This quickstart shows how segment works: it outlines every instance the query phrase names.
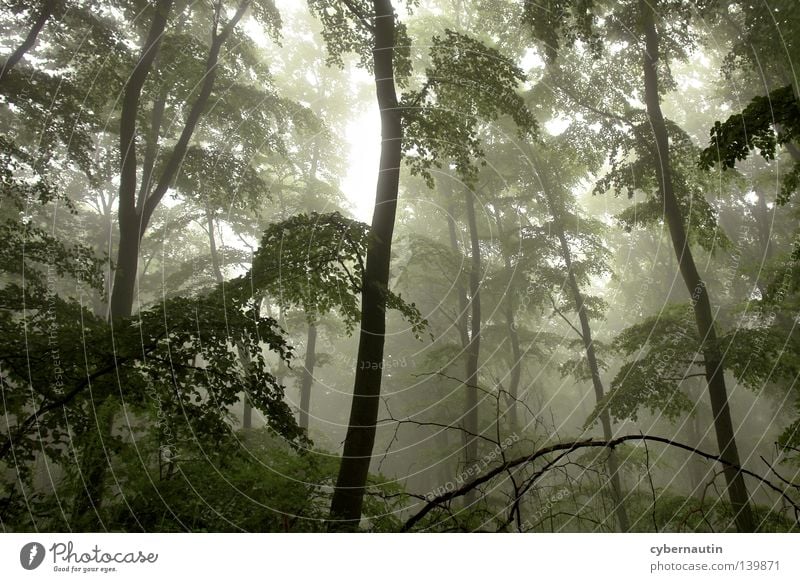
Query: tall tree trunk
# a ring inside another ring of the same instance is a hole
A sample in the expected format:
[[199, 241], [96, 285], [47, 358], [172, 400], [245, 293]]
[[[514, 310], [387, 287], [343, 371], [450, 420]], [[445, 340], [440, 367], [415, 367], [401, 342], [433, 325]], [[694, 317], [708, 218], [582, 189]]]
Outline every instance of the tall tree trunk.
[[[519, 430], [519, 416], [518, 412], [519, 388], [521, 377], [521, 369], [522, 353], [520, 348], [519, 337], [515, 320], [514, 283], [514, 270], [509, 255], [503, 246], [502, 251], [505, 271], [508, 284], [504, 298], [504, 308], [506, 323], [506, 327], [512, 352], [512, 362], [510, 371], [509, 392], [510, 403], [507, 413], [509, 417], [509, 423], [512, 433], [516, 434]], [[505, 240], [505, 235], [499, 211], [495, 210], [495, 220], [497, 228], [498, 236], [501, 241]]]
[[[478, 462], [478, 447], [477, 436], [479, 429], [478, 404], [478, 377], [481, 335], [481, 306], [480, 295], [481, 261], [480, 244], [477, 228], [474, 204], [475, 193], [469, 189], [465, 189], [465, 199], [471, 249], [471, 265], [469, 281], [470, 294], [469, 303], [471, 309], [469, 342], [467, 346], [466, 377], [465, 385], [466, 401], [464, 416], [464, 427], [466, 431], [465, 464], [467, 468], [471, 468]], [[469, 506], [475, 499], [475, 489], [465, 496], [465, 503]]]
[[[597, 403], [601, 402], [604, 396], [604, 388], [594, 346], [591, 327], [583, 295], [577, 280], [573, 266], [571, 252], [563, 227], [561, 211], [555, 206], [555, 202], [552, 192], [546, 192], [550, 211], [554, 221], [554, 229], [560, 244], [562, 256], [566, 264], [568, 285], [574, 301], [581, 328], [581, 335]], [[619, 465], [616, 453], [610, 449], [607, 461], [612, 498], [618, 529], [623, 532], [627, 532], [630, 526], [624, 501], [619, 473]], [[610, 416], [607, 410], [603, 410], [600, 415], [600, 419], [603, 431], [603, 437], [607, 441], [613, 438]]]
[[247, 430], [252, 429], [252, 405], [250, 401], [249, 397], [245, 396], [243, 400], [243, 410], [242, 429]]
[[[577, 279], [573, 265], [571, 251], [564, 229], [563, 220], [566, 210], [556, 196], [553, 183], [547, 173], [541, 172], [539, 176], [542, 184], [548, 209], [553, 221], [553, 231], [558, 239], [567, 272], [567, 285], [572, 296], [581, 327], [580, 333], [591, 376], [596, 402], [600, 403], [605, 394], [593, 340], [592, 332], [584, 297]], [[627, 515], [619, 472], [619, 463], [615, 450], [610, 450], [606, 462], [609, 475], [609, 482], [616, 520], [619, 531], [626, 532], [630, 527], [629, 519]], [[602, 410], [599, 416], [605, 441], [613, 438], [610, 416], [607, 410]]]
[[[219, 31], [219, 12], [214, 18], [211, 43], [207, 57], [203, 79], [198, 96], [191, 106], [180, 135], [151, 193], [141, 192], [137, 199], [137, 170], [135, 138], [136, 134], [136, 122], [141, 91], [158, 51], [172, 0], [159, 0], [143, 54], [136, 66], [126, 87], [120, 123], [120, 152], [121, 158], [119, 215], [120, 229], [119, 253], [111, 302], [111, 318], [131, 316], [135, 292], [136, 268], [141, 240], [153, 214], [174, 180], [195, 130], [205, 110], [216, 80], [218, 62], [221, 48], [228, 39], [248, 8], [251, 0], [243, 0], [230, 20]], [[154, 107], [161, 106], [157, 101]]]
[[[242, 398], [243, 405], [242, 422], [242, 430], [248, 430], [252, 428], [252, 406], [249, 392], [245, 391]], [[252, 384], [252, 380], [249, 372], [251, 364], [251, 359], [250, 354], [241, 343], [237, 342], [237, 349], [241, 365], [242, 365], [244, 375], [248, 382], [248, 385]]]
[[[206, 214], [210, 253], [212, 268], [216, 282], [221, 285], [224, 281], [219, 254], [218, 247], [216, 242], [214, 216], [210, 208], [207, 205], [205, 209]], [[242, 422], [242, 429], [247, 430], [252, 428], [252, 406], [249, 394], [246, 390], [242, 398], [243, 405]], [[236, 346], [239, 358], [245, 377], [249, 377], [249, 373], [251, 362], [250, 354], [241, 343], [237, 341]]]
[[[472, 317], [474, 321], [474, 304], [470, 304], [465, 287], [458, 282], [455, 287], [458, 298], [458, 312], [455, 323], [459, 333], [459, 337], [462, 350], [467, 356], [465, 363], [465, 399], [464, 418], [461, 424], [463, 429], [462, 438], [464, 449], [464, 461], [466, 467], [470, 467], [477, 460], [477, 444], [476, 437], [471, 435], [477, 434], [477, 406], [470, 408], [470, 401], [474, 400], [475, 405], [477, 405], [477, 372], [479, 353], [479, 338], [478, 336], [477, 353], [473, 354], [473, 346], [471, 341], [470, 322], [470, 312], [472, 307]], [[451, 202], [448, 208], [448, 230], [451, 247], [457, 256], [464, 257], [458, 243], [454, 213], [455, 204]], [[470, 209], [474, 224], [474, 209], [470, 192], [467, 191], [465, 199], [469, 221]], [[475, 498], [474, 492], [470, 492], [464, 501], [467, 506], [474, 502]], [[470, 226], [469, 230], [471, 240], [473, 232], [477, 238], [477, 231]], [[444, 192], [446, 197], [452, 197], [454, 192]], [[472, 288], [472, 281], [470, 278], [470, 295], [474, 292]], [[480, 313], [480, 303], [476, 305]], [[478, 264], [481, 258], [478, 253]]]
[[[316, 342], [317, 338], [316, 313], [315, 320], [308, 325], [305, 357], [300, 390], [299, 426], [308, 432], [311, 396], [314, 379], [314, 371], [316, 360]], [[320, 155], [319, 139], [315, 139], [312, 151], [312, 157], [307, 179], [306, 193], [307, 197], [306, 204], [307, 210], [312, 210], [311, 197], [317, 178]]]
[[372, 0], [375, 14], [373, 61], [377, 100], [380, 111], [382, 143], [375, 204], [367, 252], [367, 257], [363, 281], [360, 335], [352, 405], [342, 459], [332, 500], [330, 530], [356, 530], [360, 521], [364, 493], [375, 437], [383, 367], [386, 322], [385, 316], [390, 268], [391, 249], [396, 211], [402, 150], [402, 125], [395, 85], [393, 65], [393, 51], [395, 31], [395, 18], [391, 0]]
[[218, 248], [216, 242], [214, 217], [210, 208], [207, 205], [205, 209], [206, 216], [210, 255], [212, 267], [216, 282], [221, 285], [224, 281], [224, 277], [221, 268], [221, 262], [219, 256]]
[[[703, 421], [701, 417], [702, 408], [698, 404], [703, 392], [703, 383], [693, 381], [701, 378], [690, 379], [688, 391], [687, 392], [691, 401], [695, 403], [694, 409], [687, 419], [687, 433], [688, 445], [700, 450], [705, 450], [703, 444], [702, 429]], [[698, 497], [702, 495], [703, 482], [706, 477], [706, 465], [701, 458], [693, 455], [687, 460], [689, 476], [692, 491], [691, 495]]]
[[[458, 331], [462, 349], [466, 350], [469, 343], [469, 335], [467, 323], [468, 303], [465, 289], [458, 281], [455, 286], [458, 299], [458, 314], [456, 318], [456, 326]], [[451, 204], [448, 210], [448, 227], [450, 244], [452, 249], [457, 256], [463, 256], [459, 246], [456, 231], [456, 224], [453, 215], [453, 205]]]
[[[655, 24], [652, 0], [640, 0], [639, 6], [646, 43], [643, 59], [645, 102], [655, 141], [655, 147], [658, 158], [657, 173], [660, 188], [663, 198], [665, 215], [681, 274], [691, 296], [697, 326], [702, 345], [705, 369], [716, 435], [721, 458], [736, 467], [741, 466], [728, 400], [727, 392], [708, 291], [697, 270], [685, 231], [682, 213], [673, 189], [667, 129], [660, 105], [657, 65], [659, 57], [659, 39]], [[755, 528], [746, 485], [740, 470], [726, 464], [723, 468], [729, 496], [734, 511], [736, 527], [741, 532], [752, 532]]]
[[309, 323], [308, 328], [306, 350], [300, 393], [299, 426], [308, 432], [309, 426], [309, 418], [311, 394], [311, 390], [313, 383], [313, 377], [316, 358], [316, 354], [317, 326], [313, 323]]
[[133, 311], [141, 238], [140, 239], [138, 214], [125, 212], [121, 208], [118, 217], [120, 228], [120, 236], [115, 267], [110, 307], [110, 317], [112, 321], [130, 316]]
[[0, 83], [2, 83], [8, 73], [36, 43], [39, 34], [57, 7], [57, 0], [45, 0], [42, 4], [41, 9], [36, 17], [33, 21], [28, 33], [20, 46], [16, 49], [0, 67]]
[[510, 403], [508, 411], [510, 428], [513, 434], [517, 434], [519, 430], [519, 409], [518, 405], [519, 397], [519, 388], [521, 377], [521, 369], [522, 353], [519, 342], [519, 335], [517, 331], [513, 301], [510, 297], [507, 297], [505, 309], [506, 313], [506, 325], [512, 351], [512, 364], [510, 372], [509, 393], [509, 397]]
[[145, 227], [136, 206], [137, 159], [136, 150], [136, 125], [142, 88], [157, 56], [172, 5], [172, 0], [158, 0], [145, 44], [142, 53], [127, 82], [123, 98], [120, 122], [120, 176], [118, 217], [120, 228], [120, 238], [110, 308], [111, 319], [130, 316], [132, 311], [138, 262], [139, 246]]
[[[161, 128], [163, 121], [168, 93], [167, 85], [165, 84], [161, 89], [153, 104], [150, 117], [150, 123], [149, 132], [146, 139], [146, 145], [143, 160], [142, 172], [137, 201], [137, 208], [142, 208], [147, 197], [151, 191], [153, 186], [153, 174], [159, 150], [159, 143]], [[157, 56], [157, 61], [161, 60]]]

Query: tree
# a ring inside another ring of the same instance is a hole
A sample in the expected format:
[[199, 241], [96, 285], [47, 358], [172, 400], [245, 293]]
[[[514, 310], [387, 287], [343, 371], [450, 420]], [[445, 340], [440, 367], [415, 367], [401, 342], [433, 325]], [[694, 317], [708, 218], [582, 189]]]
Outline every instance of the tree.
[[[35, 11], [31, 8], [31, 20], [30, 27], [24, 39], [19, 45], [0, 66], [0, 83], [2, 83], [10, 70], [16, 66], [30, 49], [35, 45], [39, 34], [60, 4], [58, 0], [43, 0]], [[12, 6], [12, 10], [17, 11], [21, 11], [28, 7], [23, 3], [19, 3], [15, 2]]]
[[362, 502], [374, 441], [381, 382], [384, 344], [386, 300], [388, 288], [392, 238], [396, 211], [403, 140], [402, 124], [395, 82], [394, 48], [396, 41], [395, 13], [390, 0], [375, 0], [372, 5], [374, 34], [373, 65], [377, 100], [380, 111], [382, 143], [375, 206], [371, 227], [364, 270], [358, 355], [351, 411], [336, 488], [331, 505], [331, 518], [342, 522], [331, 527], [348, 529], [357, 526], [360, 519]]
[[742, 473], [734, 467], [741, 466], [728, 400], [723, 368], [708, 290], [696, 267], [684, 227], [684, 217], [673, 189], [668, 132], [660, 106], [660, 93], [658, 76], [659, 48], [659, 36], [655, 23], [655, 8], [646, 0], [640, 0], [639, 7], [642, 28], [646, 42], [643, 55], [644, 97], [649, 121], [652, 129], [657, 162], [656, 171], [666, 219], [682, 277], [690, 294], [696, 322], [701, 341], [706, 376], [720, 455], [727, 463], [724, 468], [730, 499], [734, 509], [734, 517], [739, 531], [746, 532], [754, 531], [755, 525], [749, 503], [747, 488]]
[[742, 112], [731, 116], [723, 123], [717, 121], [710, 131], [711, 143], [700, 155], [700, 166], [707, 170], [719, 163], [723, 170], [734, 168], [737, 162], [746, 159], [752, 151], [757, 148], [761, 156], [768, 161], [775, 159], [777, 146], [784, 146], [790, 155], [793, 162], [792, 169], [784, 176], [781, 191], [777, 198], [778, 205], [785, 205], [800, 184], [800, 150], [796, 144], [800, 137], [800, 103], [792, 85], [774, 90], [766, 96], [755, 96]]
[[[594, 390], [596, 403], [602, 403], [605, 393], [590, 323], [587, 301], [580, 287], [573, 263], [572, 251], [564, 227], [564, 222], [570, 217], [551, 180], [544, 170], [538, 174], [541, 181], [548, 210], [552, 218], [552, 227], [559, 244], [561, 257], [564, 263], [568, 293], [572, 300], [572, 310], [577, 313], [580, 325], [579, 335], [584, 347], [586, 361]], [[629, 530], [629, 522], [620, 480], [618, 457], [614, 451], [610, 451], [608, 458], [608, 471], [617, 523], [620, 531], [625, 532]], [[612, 439], [611, 421], [607, 410], [601, 409], [599, 416], [602, 426], [604, 439], [608, 441]]]
[[477, 129], [478, 118], [493, 119], [502, 113], [512, 116], [523, 132], [530, 132], [536, 123], [513, 90], [522, 77], [521, 71], [497, 52], [468, 37], [449, 31], [442, 38], [434, 37], [430, 51], [431, 65], [421, 89], [408, 91], [399, 99], [396, 85], [405, 85], [411, 72], [409, 57], [410, 47], [403, 25], [397, 22], [392, 4], [387, 0], [375, 0], [370, 7], [366, 2], [334, 6], [327, 2], [313, 0], [310, 4], [313, 12], [322, 20], [332, 62], [341, 63], [342, 52], [356, 50], [362, 63], [373, 71], [382, 129], [382, 145], [375, 206], [367, 255], [361, 313], [361, 326], [352, 407], [339, 475], [331, 506], [332, 529], [357, 527], [374, 442], [382, 373], [385, 325], [385, 307], [390, 271], [391, 245], [398, 196], [400, 166], [404, 151], [414, 151], [416, 155], [407, 157], [412, 172], [426, 176], [429, 187], [434, 187], [430, 169], [442, 165], [441, 159], [451, 159], [462, 179], [471, 180], [475, 174], [474, 158], [481, 154]]
[[172, 5], [172, 0], [159, 0], [155, 6], [148, 35], [143, 45], [141, 55], [126, 84], [120, 117], [120, 155], [119, 220], [120, 240], [111, 301], [111, 318], [127, 317], [132, 313], [140, 243], [153, 213], [171, 185], [189, 146], [190, 141], [211, 96], [216, 81], [220, 51], [251, 4], [250, 0], [243, 0], [228, 21], [223, 21], [223, 3], [218, 1], [213, 8], [210, 45], [199, 92], [188, 113], [179, 137], [158, 178], [150, 175], [154, 162], [152, 155], [156, 147], [163, 108], [157, 100], [152, 111], [153, 120], [148, 153], [150, 159], [145, 160], [145, 175], [142, 189], [137, 195], [137, 179], [136, 130], [142, 90], [159, 52]]

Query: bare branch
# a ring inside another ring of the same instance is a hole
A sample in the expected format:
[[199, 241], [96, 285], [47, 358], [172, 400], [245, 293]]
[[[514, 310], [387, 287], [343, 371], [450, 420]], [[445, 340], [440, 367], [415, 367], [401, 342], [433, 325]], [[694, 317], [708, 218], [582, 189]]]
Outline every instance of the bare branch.
[[535, 451], [529, 455], [505, 462], [483, 475], [457, 489], [443, 494], [432, 499], [418, 512], [408, 519], [400, 530], [404, 532], [408, 531], [430, 512], [437, 507], [448, 501], [462, 496], [473, 490], [511, 468], [533, 462], [539, 458], [560, 451], [566, 451], [561, 456], [583, 448], [608, 448], [612, 449], [627, 441], [645, 441], [656, 442], [684, 450], [735, 469], [744, 475], [750, 476], [777, 493], [793, 507], [795, 512], [795, 519], [800, 523], [800, 506], [780, 488], [770, 481], [753, 472], [733, 464], [720, 457], [664, 437], [641, 435], [626, 435], [607, 441], [591, 440], [576, 441], [552, 445]]
[[583, 335], [581, 331], [576, 328], [563, 313], [556, 305], [554, 299], [551, 294], [547, 294], [551, 302], [554, 312], [558, 315], [569, 325], [581, 339], [583, 339]]

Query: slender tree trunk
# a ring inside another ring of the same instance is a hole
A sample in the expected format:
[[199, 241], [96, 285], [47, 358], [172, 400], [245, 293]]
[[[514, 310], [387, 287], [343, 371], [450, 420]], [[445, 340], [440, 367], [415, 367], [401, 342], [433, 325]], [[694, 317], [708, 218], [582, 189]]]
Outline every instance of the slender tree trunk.
[[136, 213], [131, 214], [120, 210], [118, 217], [120, 228], [120, 233], [111, 299], [110, 316], [113, 322], [119, 318], [129, 317], [132, 313], [134, 300], [139, 257], [139, 250], [141, 240], [138, 225], [138, 217]]
[[[584, 297], [577, 280], [573, 266], [572, 255], [562, 222], [565, 210], [556, 198], [550, 178], [542, 172], [540, 175], [549, 212], [553, 220], [553, 230], [558, 239], [567, 272], [567, 284], [573, 299], [581, 328], [580, 333], [591, 376], [596, 402], [600, 403], [605, 394], [593, 340], [591, 327]], [[619, 472], [619, 463], [615, 451], [610, 450], [607, 460], [610, 488], [618, 529], [624, 533], [630, 529], [629, 519], [627, 515]], [[607, 410], [602, 410], [599, 416], [605, 441], [613, 438], [610, 416]]]
[[[502, 251], [506, 277], [508, 284], [504, 298], [504, 307], [507, 331], [512, 351], [512, 362], [510, 371], [509, 394], [510, 405], [507, 413], [509, 417], [509, 423], [512, 433], [516, 434], [519, 430], [518, 406], [519, 394], [519, 386], [521, 378], [521, 367], [522, 353], [520, 348], [519, 337], [515, 320], [515, 304], [514, 299], [515, 288], [514, 270], [509, 256], [504, 247]], [[505, 235], [499, 212], [495, 209], [495, 221], [497, 226], [499, 239], [503, 242]]]
[[[113, 214], [112, 216], [113, 201], [114, 195], [109, 195], [107, 200], [105, 195], [101, 193], [100, 196], [99, 213], [98, 218], [102, 220], [101, 225], [95, 232], [94, 245], [96, 256], [111, 256], [112, 250]], [[92, 308], [94, 315], [107, 321], [109, 314], [109, 301], [111, 294], [111, 277], [109, 271], [103, 279], [103, 291], [97, 290], [93, 290], [92, 295]]]
[[40, 11], [32, 23], [31, 27], [26, 37], [19, 47], [11, 54], [5, 62], [0, 65], [0, 83], [2, 83], [6, 76], [13, 67], [16, 66], [23, 57], [35, 44], [39, 34], [57, 7], [57, 0], [44, 0]]
[[308, 432], [311, 394], [311, 390], [313, 383], [316, 354], [317, 326], [313, 323], [309, 323], [308, 328], [305, 358], [301, 384], [300, 399], [299, 426]]
[[[252, 428], [252, 405], [250, 399], [249, 392], [244, 392], [242, 399], [243, 404], [242, 425], [242, 430], [248, 430]], [[249, 372], [251, 361], [249, 352], [238, 342], [236, 346], [245, 377], [248, 379], [248, 384], [252, 382]]]
[[205, 209], [209, 242], [210, 254], [213, 273], [218, 284], [222, 284], [224, 281], [224, 277], [221, 268], [221, 262], [219, 256], [218, 248], [216, 242], [214, 218], [211, 209], [207, 206]]
[[[477, 346], [472, 344], [470, 329], [470, 311], [472, 307], [472, 320], [475, 316], [474, 310], [476, 305], [480, 316], [479, 296], [478, 303], [472, 303], [468, 300], [466, 288], [458, 282], [456, 288], [458, 299], [458, 314], [456, 318], [456, 326], [458, 330], [462, 350], [467, 356], [465, 363], [465, 399], [464, 418], [461, 424], [464, 430], [462, 434], [462, 441], [464, 449], [464, 461], [466, 467], [471, 467], [477, 459], [477, 443], [475, 435], [478, 427], [477, 416], [477, 375], [480, 341], [479, 334]], [[464, 257], [459, 247], [454, 217], [454, 205], [451, 201], [448, 211], [448, 228], [450, 243], [453, 250], [458, 256]], [[472, 223], [474, 223], [474, 209], [470, 192], [467, 191], [465, 200], [467, 205], [468, 221], [471, 207]], [[474, 491], [463, 500], [468, 507], [475, 499]], [[477, 232], [470, 225], [469, 229], [471, 241], [474, 232], [477, 239]], [[474, 293], [472, 282], [470, 278], [470, 295]], [[452, 196], [453, 192], [444, 192], [445, 196]], [[477, 258], [480, 264], [480, 257], [478, 253]]]
[[512, 364], [510, 372], [509, 395], [510, 403], [508, 412], [509, 416], [509, 423], [512, 433], [516, 434], [519, 430], [519, 409], [518, 405], [519, 397], [519, 386], [521, 378], [521, 366], [522, 354], [519, 342], [519, 335], [517, 331], [513, 306], [513, 301], [507, 297], [506, 300], [506, 325], [512, 351]]
[[766, 200], [763, 193], [760, 189], [756, 192], [757, 198], [757, 204], [756, 219], [762, 253], [763, 261], [767, 262], [771, 260], [773, 254], [773, 250], [771, 242], [772, 227], [770, 219], [770, 212], [767, 206]]
[[[316, 349], [317, 331], [316, 320], [308, 325], [305, 358], [300, 390], [299, 426], [308, 432], [311, 396], [314, 379], [314, 371], [316, 360]], [[308, 210], [312, 210], [311, 197], [317, 177], [320, 155], [319, 139], [315, 139], [312, 151], [312, 157], [307, 179], [306, 196], [307, 194], [306, 206]]]
[[[697, 449], [703, 449], [702, 427], [701, 414], [701, 407], [697, 404], [702, 396], [703, 390], [702, 382], [695, 383], [693, 378], [689, 386], [688, 394], [691, 400], [695, 405], [694, 409], [687, 419], [687, 429], [688, 445]], [[687, 461], [690, 482], [692, 490], [691, 495], [699, 497], [702, 493], [702, 487], [706, 472], [704, 469], [706, 463], [692, 455]]]
[[[218, 284], [222, 284], [224, 281], [218, 249], [216, 241], [214, 217], [211, 209], [207, 206], [205, 210], [206, 214], [210, 253], [212, 268], [215, 278]], [[247, 430], [252, 428], [252, 406], [249, 394], [245, 392], [242, 398], [243, 405], [242, 424], [242, 429]], [[236, 346], [240, 362], [242, 366], [245, 377], [249, 377], [249, 371], [251, 363], [250, 354], [240, 342], [236, 342]]]
[[[479, 401], [478, 390], [478, 377], [482, 323], [480, 293], [481, 263], [480, 243], [477, 228], [474, 204], [475, 193], [469, 189], [465, 189], [465, 199], [471, 249], [471, 265], [469, 281], [470, 293], [469, 304], [471, 308], [469, 342], [467, 346], [466, 377], [465, 385], [466, 405], [464, 416], [464, 427], [466, 431], [465, 464], [467, 468], [471, 468], [478, 462], [478, 447], [477, 436], [479, 428], [478, 405]], [[465, 502], [468, 506], [474, 501], [475, 494], [474, 489], [469, 495], [465, 496]]]
[[402, 150], [402, 125], [395, 85], [393, 65], [393, 49], [395, 32], [394, 11], [390, 0], [373, 0], [375, 18], [373, 60], [377, 100], [380, 111], [382, 139], [379, 173], [376, 191], [376, 200], [368, 246], [362, 293], [361, 325], [352, 404], [341, 464], [332, 500], [330, 530], [356, 530], [360, 521], [365, 487], [375, 438], [384, 357], [386, 303], [390, 270], [391, 247], [396, 211]]
[[[643, 62], [646, 108], [655, 138], [655, 149], [658, 157], [657, 172], [660, 189], [663, 196], [665, 216], [682, 276], [690, 294], [702, 347], [706, 375], [716, 435], [721, 457], [736, 467], [741, 466], [728, 400], [727, 392], [708, 291], [697, 270], [684, 228], [683, 216], [673, 189], [667, 129], [660, 105], [657, 65], [659, 57], [659, 40], [654, 21], [655, 16], [650, 0], [640, 0], [640, 12], [646, 43]], [[752, 532], [755, 528], [746, 485], [742, 473], [736, 468], [726, 465], [723, 469], [737, 528], [741, 532]]]
[[242, 427], [244, 430], [248, 430], [252, 428], [252, 405], [250, 401], [249, 397], [245, 396], [243, 403], [243, 414]]
[[[456, 326], [458, 331], [462, 349], [466, 350], [469, 343], [469, 335], [467, 323], [468, 311], [469, 308], [465, 289], [458, 281], [455, 286], [458, 299], [458, 314], [456, 318]], [[448, 213], [448, 228], [451, 247], [455, 254], [463, 257], [458, 242], [456, 231], [456, 224], [453, 215], [453, 206], [451, 203]]]
[[139, 189], [137, 201], [137, 208], [142, 208], [147, 197], [153, 186], [153, 173], [159, 149], [160, 132], [166, 107], [166, 102], [168, 95], [166, 84], [160, 92], [153, 104], [150, 119], [150, 126], [146, 141], [146, 146], [143, 158], [142, 174]]
[[[549, 205], [553, 216], [556, 234], [559, 240], [567, 271], [569, 288], [574, 300], [581, 328], [581, 334], [597, 403], [601, 402], [604, 396], [604, 388], [596, 355], [589, 318], [585, 305], [585, 301], [573, 269], [571, 252], [561, 223], [559, 213], [554, 206], [553, 194], [548, 194]], [[617, 524], [620, 531], [627, 532], [630, 526], [624, 502], [624, 497], [620, 480], [618, 459], [616, 454], [612, 449], [608, 454], [607, 464]], [[610, 416], [607, 410], [603, 410], [600, 415], [604, 438], [607, 442], [613, 438]]]

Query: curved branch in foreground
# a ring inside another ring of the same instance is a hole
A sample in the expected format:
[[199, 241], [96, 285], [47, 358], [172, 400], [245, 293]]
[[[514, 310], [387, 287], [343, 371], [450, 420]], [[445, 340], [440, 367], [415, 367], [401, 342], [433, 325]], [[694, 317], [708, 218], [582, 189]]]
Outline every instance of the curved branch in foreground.
[[407, 532], [425, 516], [435, 508], [448, 501], [464, 495], [509, 469], [532, 462], [539, 458], [558, 451], [564, 451], [561, 456], [583, 448], [607, 448], [612, 449], [621, 444], [628, 441], [644, 441], [657, 442], [693, 453], [706, 459], [716, 461], [726, 466], [735, 468], [743, 474], [754, 478], [769, 488], [776, 492], [794, 508], [796, 520], [800, 523], [800, 506], [782, 489], [763, 477], [753, 472], [728, 462], [720, 457], [664, 437], [641, 435], [626, 435], [608, 441], [600, 440], [586, 440], [555, 444], [535, 451], [529, 455], [505, 462], [483, 475], [457, 489], [447, 492], [428, 501], [424, 507], [405, 522], [400, 531]]

